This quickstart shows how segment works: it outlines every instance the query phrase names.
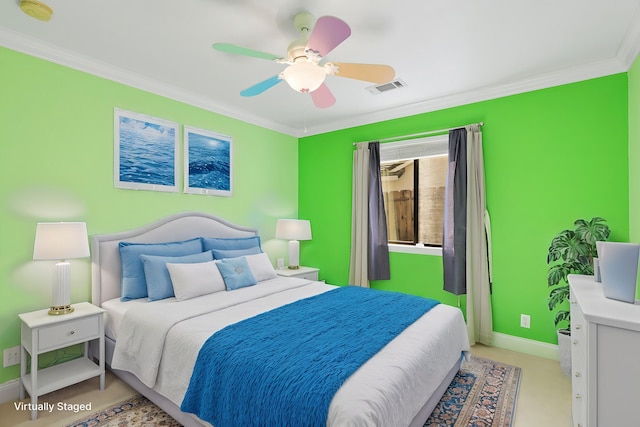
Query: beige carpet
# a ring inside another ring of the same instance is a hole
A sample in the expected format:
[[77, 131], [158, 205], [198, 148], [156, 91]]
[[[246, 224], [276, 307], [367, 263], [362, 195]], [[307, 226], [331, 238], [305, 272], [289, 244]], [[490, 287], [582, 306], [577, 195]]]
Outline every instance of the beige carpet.
[[[124, 400], [137, 395], [136, 391], [107, 370], [104, 391], [99, 391], [99, 379], [96, 377], [42, 396], [38, 399], [38, 403], [46, 402], [55, 408], [50, 412], [40, 411], [35, 421], [30, 420], [30, 412], [15, 407], [21, 401], [14, 401], [5, 403], [0, 406], [0, 426], [23, 427], [38, 427], [63, 426], [88, 415], [102, 410]], [[58, 410], [57, 404], [61, 402], [70, 405], [83, 405], [91, 404], [91, 411]], [[31, 400], [27, 397], [23, 402], [27, 403]]]

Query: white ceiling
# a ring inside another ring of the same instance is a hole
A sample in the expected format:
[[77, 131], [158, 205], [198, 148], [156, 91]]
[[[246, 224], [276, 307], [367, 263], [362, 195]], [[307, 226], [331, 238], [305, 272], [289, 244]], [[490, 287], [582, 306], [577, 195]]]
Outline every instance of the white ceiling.
[[[627, 71], [640, 49], [640, 0], [410, 0], [406, 1], [372, 0], [42, 0], [55, 11], [51, 20], [43, 23], [22, 13], [18, 0], [0, 2], [0, 45], [298, 137], [384, 120], [615, 73]], [[338, 101], [328, 109], [315, 108], [308, 94], [299, 94], [282, 83], [253, 98], [241, 97], [238, 92], [280, 72], [285, 65], [255, 58], [236, 56], [211, 49], [212, 42], [227, 42], [285, 57], [288, 44], [299, 36], [292, 19], [300, 11], [340, 17], [350, 25], [353, 34], [326, 57], [330, 61], [391, 64], [408, 87], [373, 96], [365, 88], [373, 84], [329, 75], [326, 82]]]

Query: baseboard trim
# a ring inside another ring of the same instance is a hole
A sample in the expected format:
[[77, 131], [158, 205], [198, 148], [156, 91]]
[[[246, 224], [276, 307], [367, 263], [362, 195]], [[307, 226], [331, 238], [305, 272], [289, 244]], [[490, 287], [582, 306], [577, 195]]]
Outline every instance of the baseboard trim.
[[19, 399], [19, 379], [14, 379], [1, 384], [0, 385], [0, 404], [7, 403]]
[[551, 344], [519, 337], [493, 332], [493, 336], [492, 345], [496, 347], [527, 354], [548, 359], [559, 360], [558, 346]]

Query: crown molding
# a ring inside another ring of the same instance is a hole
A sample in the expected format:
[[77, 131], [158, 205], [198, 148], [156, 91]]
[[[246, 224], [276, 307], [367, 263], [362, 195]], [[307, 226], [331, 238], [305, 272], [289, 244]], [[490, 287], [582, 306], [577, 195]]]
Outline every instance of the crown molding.
[[110, 64], [73, 53], [57, 46], [49, 45], [15, 32], [0, 27], [0, 45], [13, 50], [99, 77], [200, 108], [235, 119], [286, 134], [294, 136], [296, 129], [281, 125], [254, 115], [248, 115], [246, 112], [232, 109], [213, 103], [209, 100], [178, 88], [158, 81], [148, 76], [142, 75]]
[[[206, 99], [150, 78], [113, 65], [78, 55], [55, 46], [45, 44], [20, 34], [0, 28], [0, 45], [45, 60], [184, 103], [251, 124], [299, 138], [359, 126], [405, 117], [542, 89], [628, 71], [640, 51], [640, 26], [630, 26], [616, 57], [535, 77], [426, 100], [407, 105], [360, 115], [348, 116], [323, 125], [313, 126], [303, 130], [282, 125], [245, 112], [213, 103]], [[640, 15], [640, 9], [635, 15]]]
[[629, 27], [621, 44], [616, 57], [624, 64], [625, 72], [629, 70], [640, 53], [640, 25], [636, 24], [640, 22], [640, 7], [638, 7], [631, 21], [632, 23]]
[[303, 134], [297, 134], [298, 137], [309, 136], [367, 124], [416, 115], [464, 105], [523, 93], [605, 76], [628, 71], [629, 67], [624, 61], [615, 58], [567, 69], [501, 85], [497, 85], [469, 91], [444, 96], [423, 101], [412, 104], [358, 116], [352, 116], [320, 126], [311, 127]]

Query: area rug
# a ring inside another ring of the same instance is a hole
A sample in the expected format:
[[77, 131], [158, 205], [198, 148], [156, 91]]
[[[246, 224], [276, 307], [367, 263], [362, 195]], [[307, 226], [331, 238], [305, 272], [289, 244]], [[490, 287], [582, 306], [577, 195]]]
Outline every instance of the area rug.
[[143, 396], [139, 395], [122, 402], [97, 413], [91, 415], [86, 418], [68, 425], [67, 427], [153, 427], [159, 426], [166, 427], [181, 427], [183, 426], [167, 414], [153, 403]]
[[487, 359], [472, 356], [469, 362], [463, 362], [461, 368], [423, 427], [511, 427], [514, 419], [517, 396], [521, 371], [519, 367], [504, 364]]
[[[490, 360], [472, 356], [469, 361], [463, 362], [460, 370], [425, 424], [424, 427], [512, 427], [521, 370], [517, 367], [500, 363]], [[180, 427], [180, 424], [143, 396], [137, 396], [131, 399], [68, 425], [67, 427], [157, 427]]]

